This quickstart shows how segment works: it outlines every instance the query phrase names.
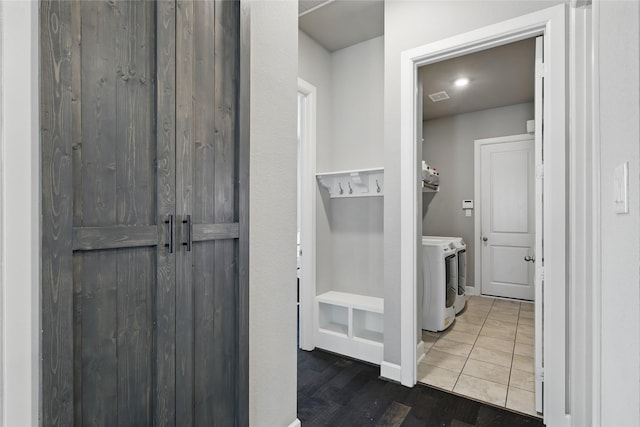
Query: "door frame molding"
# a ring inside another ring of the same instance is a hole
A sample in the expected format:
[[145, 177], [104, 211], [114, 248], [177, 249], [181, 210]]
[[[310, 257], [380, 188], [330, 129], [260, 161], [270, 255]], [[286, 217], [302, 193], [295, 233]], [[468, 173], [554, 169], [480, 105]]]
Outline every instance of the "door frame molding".
[[562, 4], [462, 34], [404, 51], [401, 55], [401, 92], [400, 197], [400, 254], [401, 264], [400, 273], [401, 384], [408, 386], [414, 386], [417, 380], [416, 345], [418, 322], [417, 285], [419, 261], [418, 252], [421, 227], [417, 213], [421, 211], [422, 198], [419, 186], [419, 164], [422, 158], [422, 146], [415, 141], [416, 108], [415, 97], [418, 67], [544, 34], [546, 83], [544, 93], [545, 148], [547, 160], [544, 167], [545, 179], [544, 237], [546, 242], [545, 279], [549, 285], [544, 296], [544, 321], [556, 325], [544, 336], [546, 392], [544, 396], [544, 420], [549, 425], [569, 425], [571, 417], [567, 415], [568, 391], [567, 384], [568, 326], [567, 317], [566, 219], [567, 205], [566, 198], [567, 178], [566, 174], [568, 115], [567, 74], [567, 40], [568, 20], [567, 5]]
[[300, 153], [301, 158], [301, 192], [301, 213], [300, 247], [303, 254], [301, 266], [300, 288], [299, 347], [304, 350], [312, 351], [315, 347], [314, 332], [314, 303], [316, 292], [316, 181], [316, 110], [317, 90], [315, 86], [298, 77], [298, 93], [304, 96], [305, 108], [304, 112]]
[[480, 151], [482, 146], [510, 142], [533, 140], [536, 145], [535, 137], [531, 134], [519, 134], [509, 136], [486, 138], [474, 140], [474, 208], [475, 212], [474, 219], [474, 240], [473, 244], [474, 252], [474, 284], [476, 295], [482, 295], [482, 260], [480, 240], [481, 240], [481, 209], [482, 205], [481, 194], [481, 175], [480, 171], [481, 165]]

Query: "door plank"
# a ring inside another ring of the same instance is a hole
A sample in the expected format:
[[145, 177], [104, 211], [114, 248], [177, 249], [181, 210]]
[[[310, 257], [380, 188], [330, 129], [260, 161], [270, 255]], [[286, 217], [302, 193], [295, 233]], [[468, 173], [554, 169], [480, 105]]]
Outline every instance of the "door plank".
[[120, 226], [96, 227], [77, 227], [73, 229], [73, 250], [94, 250], [146, 246], [154, 246], [158, 244], [158, 235], [157, 226]]
[[69, 25], [60, 25], [71, 22], [70, 2], [42, 1], [40, 5], [41, 27], [40, 35], [41, 61], [40, 83], [41, 87], [40, 114], [41, 125], [42, 199], [42, 292], [42, 421], [45, 426], [69, 426], [74, 422], [73, 348], [73, 326], [72, 233], [73, 219], [70, 203], [72, 196], [72, 175], [71, 166], [72, 138], [68, 131], [72, 129], [71, 106], [73, 101], [72, 86], [71, 62], [66, 49], [73, 44]]
[[193, 229], [193, 241], [195, 242], [220, 239], [237, 239], [239, 236], [239, 223], [217, 223], [215, 224], [194, 224]]
[[76, 345], [82, 345], [82, 398], [83, 420], [82, 425], [117, 425], [118, 406], [117, 391], [117, 281], [116, 277], [117, 263], [113, 251], [93, 251], [83, 253], [82, 281], [83, 285], [82, 308], [82, 341]]
[[176, 335], [175, 323], [176, 305], [175, 285], [176, 281], [175, 254], [169, 254], [165, 247], [169, 240], [169, 236], [163, 223], [167, 216], [175, 212], [176, 197], [175, 190], [176, 86], [176, 17], [175, 1], [160, 0], [156, 3], [157, 11], [156, 32], [157, 104], [156, 111], [157, 137], [157, 165], [156, 169], [157, 189], [157, 224], [162, 225], [157, 227], [159, 247], [157, 253], [157, 282], [155, 298], [156, 308], [156, 334], [154, 342], [154, 356], [155, 364], [153, 374], [155, 380], [154, 393], [154, 426], [176, 426], [175, 409], [176, 347], [175, 343]]
[[180, 424], [189, 426], [194, 424], [193, 413], [193, 362], [194, 352], [193, 329], [194, 321], [193, 316], [192, 253], [185, 250], [180, 244], [184, 239], [184, 227], [180, 227], [181, 223], [191, 211], [193, 180], [192, 158], [193, 82], [193, 72], [194, 50], [193, 36], [194, 2], [178, 0], [177, 4], [176, 21], [176, 79], [179, 83], [176, 87], [176, 211], [179, 231], [177, 241], [178, 250], [176, 256], [176, 329], [181, 332], [176, 335], [176, 365], [175, 386], [180, 392], [176, 394], [176, 419], [180, 420]]
[[151, 409], [153, 380], [152, 376], [153, 354], [153, 292], [155, 280], [155, 248], [119, 249], [117, 257], [117, 306], [117, 367], [118, 425], [127, 426], [137, 426], [150, 425], [152, 418]]

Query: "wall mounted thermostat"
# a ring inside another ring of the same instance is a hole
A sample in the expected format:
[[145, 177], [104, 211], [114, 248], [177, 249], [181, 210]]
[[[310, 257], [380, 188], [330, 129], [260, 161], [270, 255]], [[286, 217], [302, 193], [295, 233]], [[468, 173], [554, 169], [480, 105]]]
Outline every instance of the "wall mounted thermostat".
[[463, 200], [462, 203], [462, 209], [473, 209], [473, 200]]

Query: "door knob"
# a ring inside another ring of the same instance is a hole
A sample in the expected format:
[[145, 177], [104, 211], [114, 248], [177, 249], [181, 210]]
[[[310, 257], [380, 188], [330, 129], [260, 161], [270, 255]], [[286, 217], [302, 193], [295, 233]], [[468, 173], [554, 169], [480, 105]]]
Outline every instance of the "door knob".
[[484, 237], [482, 238], [483, 242], [487, 242], [488, 240], [488, 238], [486, 237]]
[[524, 259], [527, 262], [535, 262], [535, 257], [527, 256], [525, 256]]

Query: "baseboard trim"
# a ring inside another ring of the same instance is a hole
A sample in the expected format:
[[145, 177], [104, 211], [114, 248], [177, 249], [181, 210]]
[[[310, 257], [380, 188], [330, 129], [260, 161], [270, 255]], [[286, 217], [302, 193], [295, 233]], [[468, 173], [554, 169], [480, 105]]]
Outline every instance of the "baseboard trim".
[[299, 419], [297, 419], [291, 423], [288, 427], [301, 427], [301, 423]]
[[418, 365], [425, 357], [424, 345], [424, 341], [421, 340], [417, 345], [416, 350], [416, 364]]
[[387, 379], [398, 382], [401, 382], [402, 376], [402, 370], [400, 365], [395, 364], [384, 361], [382, 361], [381, 365], [381, 371], [380, 376]]

